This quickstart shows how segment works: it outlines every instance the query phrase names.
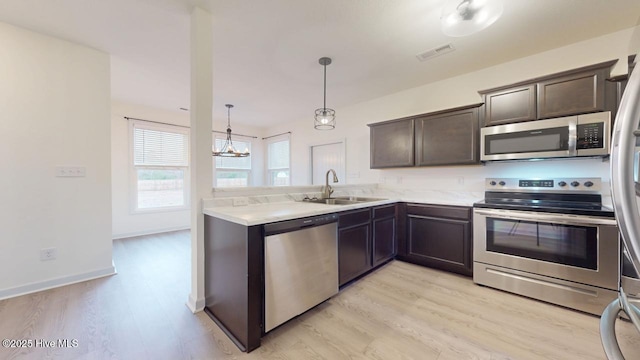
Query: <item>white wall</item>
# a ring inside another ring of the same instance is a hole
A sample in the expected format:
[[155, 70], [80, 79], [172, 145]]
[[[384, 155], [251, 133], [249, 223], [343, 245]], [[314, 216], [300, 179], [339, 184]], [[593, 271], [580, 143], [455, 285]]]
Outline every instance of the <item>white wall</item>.
[[309, 145], [346, 138], [346, 183], [377, 183], [407, 186], [419, 186], [434, 189], [450, 188], [464, 190], [481, 191], [484, 178], [489, 176], [544, 175], [552, 173], [557, 176], [594, 176], [609, 180], [608, 163], [596, 159], [582, 160], [547, 161], [537, 163], [525, 162], [468, 166], [430, 167], [376, 170], [369, 169], [369, 129], [366, 124], [470, 104], [478, 103], [482, 100], [477, 91], [613, 59], [622, 59], [614, 68], [612, 75], [627, 73], [626, 61], [633, 28], [484, 69], [393, 94], [344, 108], [336, 108], [337, 128], [331, 131], [318, 131], [313, 129], [313, 121], [307, 120], [271, 127], [268, 132], [292, 131], [292, 171], [293, 185], [306, 185], [311, 183], [309, 176]]
[[[190, 126], [189, 113], [178, 109], [174, 111], [127, 103], [122, 101], [113, 100], [111, 104], [111, 118], [112, 178], [112, 215], [113, 219], [112, 232], [113, 239], [190, 228], [190, 210], [181, 210], [140, 213], [133, 212], [131, 208], [131, 200], [132, 170], [130, 155], [130, 131], [128, 122], [124, 117], [136, 118], [155, 121], [184, 126]], [[254, 173], [251, 186], [259, 186], [263, 185], [264, 160], [263, 129], [234, 123], [232, 114], [232, 132], [245, 135], [257, 136], [256, 140], [251, 138], [253, 148], [252, 155], [252, 166]], [[226, 123], [215, 122], [213, 130], [226, 131]], [[238, 140], [248, 140], [248, 138], [237, 137]]]
[[[0, 80], [0, 161], [2, 172], [0, 181], [0, 299], [47, 288], [113, 273], [112, 258], [111, 223], [110, 112], [110, 69], [109, 56], [102, 52], [5, 24], [0, 22]], [[55, 177], [57, 166], [80, 166], [86, 168], [86, 176], [73, 178]], [[40, 261], [40, 248], [57, 248], [57, 259], [48, 261]]]

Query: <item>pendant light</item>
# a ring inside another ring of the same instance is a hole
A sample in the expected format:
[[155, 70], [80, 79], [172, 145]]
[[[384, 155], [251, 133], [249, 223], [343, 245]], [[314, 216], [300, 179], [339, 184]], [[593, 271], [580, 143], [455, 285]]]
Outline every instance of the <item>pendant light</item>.
[[221, 149], [216, 148], [213, 152], [213, 156], [226, 157], [246, 157], [250, 155], [248, 148], [243, 152], [240, 152], [235, 149], [231, 137], [231, 133], [232, 131], [230, 127], [230, 109], [234, 107], [233, 105], [229, 104], [225, 104], [228, 110], [228, 121], [226, 133], [227, 133], [226, 138], [224, 145]]
[[319, 63], [324, 67], [324, 97], [323, 108], [315, 109], [315, 117], [314, 128], [318, 130], [330, 130], [335, 128], [335, 110], [326, 107], [326, 66], [332, 63], [332, 59], [327, 57], [323, 57], [319, 59]]
[[453, 37], [459, 37], [471, 35], [488, 27], [492, 24], [502, 15], [503, 9], [503, 5], [502, 0], [448, 0], [445, 4], [443, 8], [441, 20], [441, 27], [444, 34]]

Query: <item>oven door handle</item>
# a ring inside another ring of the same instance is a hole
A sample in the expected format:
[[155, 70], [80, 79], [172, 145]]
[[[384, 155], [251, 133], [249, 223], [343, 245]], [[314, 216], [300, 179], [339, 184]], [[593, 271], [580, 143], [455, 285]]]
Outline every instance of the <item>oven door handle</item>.
[[570, 225], [590, 226], [597, 225], [609, 225], [614, 226], [617, 224], [615, 219], [578, 215], [555, 214], [505, 210], [483, 209], [475, 208], [473, 212], [479, 215], [515, 220], [536, 221], [551, 223], [558, 223]]

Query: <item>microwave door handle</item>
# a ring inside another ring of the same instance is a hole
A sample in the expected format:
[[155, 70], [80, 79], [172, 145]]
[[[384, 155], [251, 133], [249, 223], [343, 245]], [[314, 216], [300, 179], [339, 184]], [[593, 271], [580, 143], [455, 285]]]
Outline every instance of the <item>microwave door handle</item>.
[[568, 156], [577, 156], [577, 116], [568, 120]]
[[603, 225], [616, 225], [615, 219], [602, 218], [586, 216], [574, 216], [562, 214], [553, 214], [528, 212], [486, 209], [476, 209], [473, 211], [477, 214], [495, 218], [500, 218], [514, 220], [534, 221], [538, 222], [555, 223], [570, 225], [584, 226]]

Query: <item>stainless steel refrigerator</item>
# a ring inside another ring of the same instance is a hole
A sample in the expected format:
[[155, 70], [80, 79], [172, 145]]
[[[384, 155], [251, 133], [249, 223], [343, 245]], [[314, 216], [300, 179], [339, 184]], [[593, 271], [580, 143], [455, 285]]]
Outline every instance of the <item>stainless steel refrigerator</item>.
[[[611, 163], [611, 187], [614, 209], [625, 251], [636, 273], [640, 274], [640, 180], [638, 175], [640, 171], [637, 142], [640, 137], [640, 52], [640, 31], [637, 26], [630, 43], [630, 53], [637, 53], [635, 60], [636, 64], [630, 76], [619, 107], [612, 135]], [[625, 314], [640, 333], [640, 301], [635, 298], [629, 298], [621, 283], [618, 298], [611, 302], [603, 312], [600, 323], [600, 331], [603, 347], [609, 360], [623, 360], [624, 356], [619, 347], [615, 332], [615, 323], [621, 313]], [[636, 359], [640, 354], [626, 354]]]

